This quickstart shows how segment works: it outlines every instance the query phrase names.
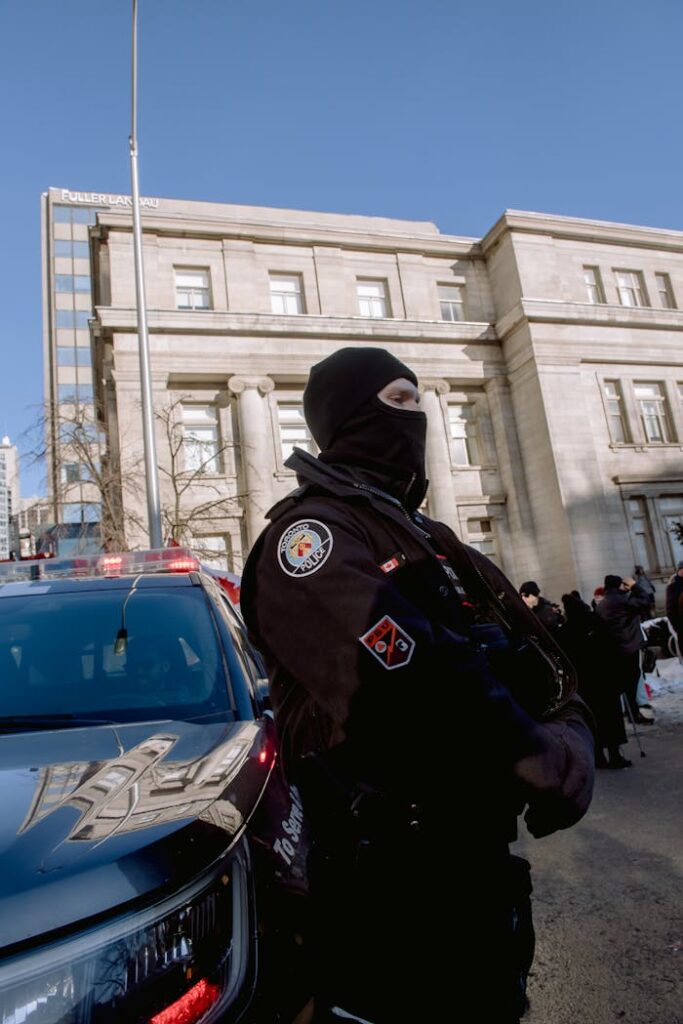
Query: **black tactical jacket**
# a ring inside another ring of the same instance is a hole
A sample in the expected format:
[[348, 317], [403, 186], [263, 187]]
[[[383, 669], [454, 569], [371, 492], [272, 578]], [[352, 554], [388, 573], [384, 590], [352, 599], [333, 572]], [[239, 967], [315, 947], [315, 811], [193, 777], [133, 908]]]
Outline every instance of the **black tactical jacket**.
[[484, 791], [492, 785], [501, 800], [500, 776], [517, 760], [534, 752], [538, 742], [537, 718], [567, 722], [589, 750], [592, 742], [585, 705], [571, 695], [575, 687], [573, 668], [500, 570], [477, 551], [462, 544], [449, 528], [417, 513], [409, 515], [395, 499], [338, 468], [327, 465], [299, 450], [288, 461], [303, 484], [270, 511], [271, 525], [262, 533], [249, 557], [242, 580], [241, 605], [248, 627], [266, 659], [285, 766], [290, 772], [307, 753], [335, 750], [336, 769], [383, 791], [403, 791], [422, 800], [456, 752], [471, 763]]

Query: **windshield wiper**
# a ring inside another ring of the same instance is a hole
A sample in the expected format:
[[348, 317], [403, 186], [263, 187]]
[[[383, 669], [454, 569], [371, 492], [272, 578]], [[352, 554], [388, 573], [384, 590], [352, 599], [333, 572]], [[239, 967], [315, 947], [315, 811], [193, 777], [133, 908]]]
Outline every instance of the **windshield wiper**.
[[53, 727], [63, 725], [76, 726], [89, 725], [118, 724], [115, 720], [95, 718], [61, 713], [46, 715], [20, 715], [0, 716], [0, 730], [10, 730], [16, 727], [24, 727], [40, 729], [49, 729]]

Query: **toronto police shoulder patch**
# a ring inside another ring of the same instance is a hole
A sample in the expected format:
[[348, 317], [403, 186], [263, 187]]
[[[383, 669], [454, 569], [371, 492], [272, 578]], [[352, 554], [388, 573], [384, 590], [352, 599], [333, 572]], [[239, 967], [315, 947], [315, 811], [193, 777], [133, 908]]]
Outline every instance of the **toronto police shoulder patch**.
[[331, 532], [325, 524], [317, 520], [301, 520], [287, 527], [279, 538], [277, 553], [278, 562], [282, 570], [289, 576], [300, 577], [312, 574], [322, 567], [332, 551], [333, 539]]

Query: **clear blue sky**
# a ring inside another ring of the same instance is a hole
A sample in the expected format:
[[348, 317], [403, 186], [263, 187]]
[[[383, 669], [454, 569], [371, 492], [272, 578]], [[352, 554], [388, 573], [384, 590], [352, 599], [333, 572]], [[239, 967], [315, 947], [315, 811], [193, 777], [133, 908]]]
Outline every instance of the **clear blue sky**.
[[[683, 230], [683, 136], [681, 131], [683, 7], [681, 0], [487, 0], [152, 0], [139, 0], [139, 132], [141, 192], [146, 195], [432, 220], [446, 233], [479, 236], [509, 207]], [[38, 196], [50, 186], [129, 194], [130, 64], [131, 0], [0, 0], [0, 118], [2, 145], [2, 186], [0, 432], [19, 440], [42, 398], [41, 282]], [[42, 484], [37, 473], [24, 472], [22, 493], [36, 492]]]

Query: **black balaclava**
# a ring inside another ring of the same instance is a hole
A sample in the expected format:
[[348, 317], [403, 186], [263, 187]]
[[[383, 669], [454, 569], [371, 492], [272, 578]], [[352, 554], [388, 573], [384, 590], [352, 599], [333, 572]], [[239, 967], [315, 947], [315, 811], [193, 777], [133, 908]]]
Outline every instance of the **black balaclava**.
[[313, 367], [304, 395], [305, 418], [313, 436], [321, 450], [320, 457], [324, 462], [353, 467], [371, 480], [401, 499], [408, 508], [416, 508], [424, 496], [427, 484], [425, 470], [426, 415], [419, 411], [394, 408], [377, 398], [377, 393], [390, 382], [403, 377], [417, 385], [417, 377], [408, 367], [382, 348], [349, 348], [339, 350]]

